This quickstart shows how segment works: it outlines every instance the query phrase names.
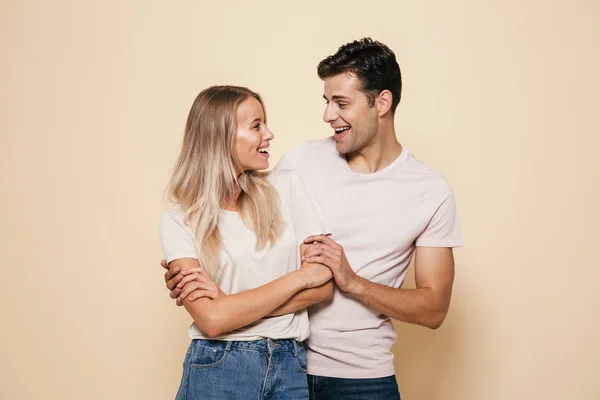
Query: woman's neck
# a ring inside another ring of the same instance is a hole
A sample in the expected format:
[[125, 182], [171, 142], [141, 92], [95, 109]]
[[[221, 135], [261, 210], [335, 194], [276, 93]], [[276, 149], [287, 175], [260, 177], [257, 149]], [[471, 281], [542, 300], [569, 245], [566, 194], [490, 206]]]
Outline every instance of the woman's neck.
[[237, 211], [237, 200], [242, 189], [238, 186], [236, 186], [233, 196], [229, 196], [228, 198], [223, 201], [222, 207], [224, 210], [233, 211]]

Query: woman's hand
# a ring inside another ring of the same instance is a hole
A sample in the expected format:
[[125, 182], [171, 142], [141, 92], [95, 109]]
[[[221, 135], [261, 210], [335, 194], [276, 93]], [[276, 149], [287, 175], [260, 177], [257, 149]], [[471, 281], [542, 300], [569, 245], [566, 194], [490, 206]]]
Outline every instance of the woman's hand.
[[302, 254], [301, 261], [309, 263], [319, 263], [325, 265], [331, 269], [337, 286], [341, 290], [345, 292], [352, 292], [352, 288], [356, 288], [361, 278], [354, 272], [349, 263], [345, 254], [343, 247], [326, 235], [314, 235], [305, 239], [304, 244], [308, 244], [308, 248]]
[[303, 263], [299, 271], [303, 274], [303, 278], [306, 284], [306, 288], [313, 288], [321, 286], [327, 282], [332, 279], [333, 275], [331, 270], [327, 267], [321, 264], [311, 263]]
[[209, 298], [213, 300], [226, 295], [204, 269], [200, 267], [201, 268], [194, 268], [182, 271], [181, 274], [184, 276], [175, 288], [182, 290], [178, 298], [186, 299], [190, 302], [203, 297]]

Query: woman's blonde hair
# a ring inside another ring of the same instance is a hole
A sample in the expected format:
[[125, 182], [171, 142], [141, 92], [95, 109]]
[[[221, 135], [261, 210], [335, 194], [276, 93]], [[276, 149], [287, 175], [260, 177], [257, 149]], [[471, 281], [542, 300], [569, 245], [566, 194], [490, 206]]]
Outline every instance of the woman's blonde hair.
[[267, 179], [265, 173], [258, 171], [243, 171], [239, 177], [237, 172], [242, 170], [234, 150], [234, 146], [237, 130], [236, 117], [238, 106], [250, 96], [259, 101], [266, 115], [264, 104], [260, 95], [244, 87], [228, 86], [213, 86], [202, 91], [196, 98], [191, 108], [186, 125], [181, 152], [169, 183], [169, 193], [171, 200], [178, 204], [185, 214], [185, 221], [194, 231], [198, 255], [201, 266], [214, 278], [218, 276], [222, 243], [218, 224], [221, 208], [225, 200], [234, 198], [239, 186], [240, 191], [237, 201], [237, 209], [243, 222], [256, 236], [256, 249], [263, 249], [267, 244], [272, 245], [279, 237], [285, 225], [279, 209], [279, 200], [275, 189]]

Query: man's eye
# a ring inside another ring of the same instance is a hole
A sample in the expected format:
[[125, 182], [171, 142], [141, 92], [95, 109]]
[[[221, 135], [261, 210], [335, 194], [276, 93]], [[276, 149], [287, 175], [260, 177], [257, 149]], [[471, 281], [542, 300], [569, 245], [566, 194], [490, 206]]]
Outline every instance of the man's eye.
[[338, 103], [339, 108], [345, 108], [347, 105], [347, 103]]

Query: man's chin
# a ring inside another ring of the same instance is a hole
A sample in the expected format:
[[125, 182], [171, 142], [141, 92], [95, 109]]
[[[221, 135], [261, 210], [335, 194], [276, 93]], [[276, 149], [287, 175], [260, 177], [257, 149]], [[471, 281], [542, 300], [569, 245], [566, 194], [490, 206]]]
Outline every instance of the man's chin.
[[348, 146], [343, 142], [336, 142], [336, 149], [340, 154], [345, 155], [349, 153], [350, 151], [349, 146]]

